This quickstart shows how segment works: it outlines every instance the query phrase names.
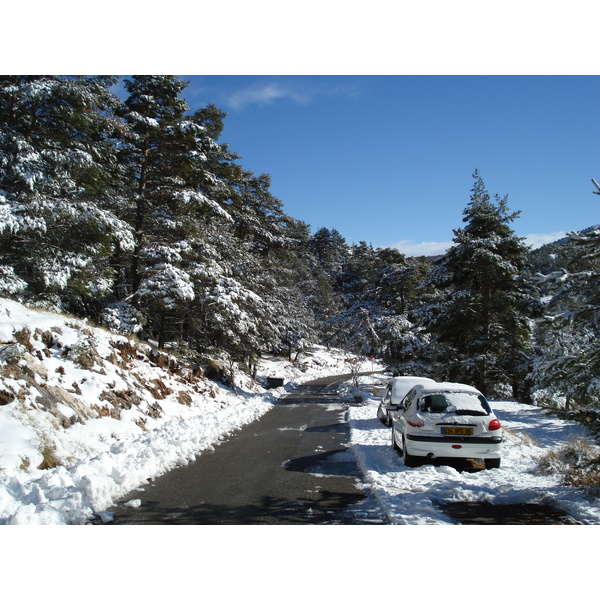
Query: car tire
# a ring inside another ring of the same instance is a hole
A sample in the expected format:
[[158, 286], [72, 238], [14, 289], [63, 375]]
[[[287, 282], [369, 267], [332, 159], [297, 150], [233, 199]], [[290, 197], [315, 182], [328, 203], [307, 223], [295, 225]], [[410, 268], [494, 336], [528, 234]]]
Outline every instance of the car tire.
[[395, 439], [393, 427], [392, 430], [392, 435], [391, 437], [392, 441], [392, 445], [395, 451], [400, 455], [404, 454], [403, 453], [403, 451], [401, 447], [397, 444]]
[[410, 455], [406, 449], [406, 445], [404, 437], [403, 438], [403, 448], [404, 462], [405, 466], [410, 467], [415, 467], [420, 465], [419, 460], [416, 456]]
[[380, 404], [377, 411], [377, 416], [382, 423], [387, 425], [387, 417], [388, 416], [384, 415], [381, 404]]
[[496, 458], [494, 459], [484, 459], [485, 468], [488, 469], [500, 468], [501, 459], [500, 458]]

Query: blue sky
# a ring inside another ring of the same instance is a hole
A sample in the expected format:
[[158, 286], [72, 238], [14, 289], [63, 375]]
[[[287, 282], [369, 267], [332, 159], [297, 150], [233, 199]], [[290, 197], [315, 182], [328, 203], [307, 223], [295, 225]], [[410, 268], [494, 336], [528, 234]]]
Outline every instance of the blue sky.
[[522, 213], [512, 224], [515, 231], [536, 246], [543, 240], [557, 239], [566, 233], [600, 223], [600, 201], [592, 192], [591, 177], [600, 178], [600, 115], [597, 104], [600, 93], [600, 76], [513, 76], [305, 75], [275, 76], [229, 75], [179, 76], [190, 83], [184, 94], [192, 110], [211, 102], [228, 113], [220, 141], [242, 156], [240, 163], [255, 174], [268, 173], [272, 179], [271, 192], [283, 202], [286, 213], [309, 224], [313, 232], [322, 227], [335, 228], [351, 243], [366, 241], [376, 247], [393, 246], [408, 254], [435, 254], [448, 247], [455, 228], [463, 227], [463, 211], [469, 201], [473, 172], [478, 169], [491, 195], [508, 196], [509, 209]]

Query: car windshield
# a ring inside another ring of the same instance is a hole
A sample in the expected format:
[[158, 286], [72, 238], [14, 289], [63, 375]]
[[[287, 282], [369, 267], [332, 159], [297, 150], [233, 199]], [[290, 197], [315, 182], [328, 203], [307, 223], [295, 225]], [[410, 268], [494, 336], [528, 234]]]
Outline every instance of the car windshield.
[[489, 405], [483, 396], [464, 392], [447, 392], [438, 394], [430, 394], [422, 398], [419, 402], [419, 409], [421, 412], [434, 413], [452, 413], [462, 415], [486, 415], [492, 413]]

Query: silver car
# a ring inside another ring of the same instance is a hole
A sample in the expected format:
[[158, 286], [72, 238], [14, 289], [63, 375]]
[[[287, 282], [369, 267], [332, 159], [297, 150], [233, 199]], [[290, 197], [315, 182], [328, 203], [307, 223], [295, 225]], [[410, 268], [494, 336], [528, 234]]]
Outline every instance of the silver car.
[[417, 466], [423, 459], [446, 458], [467, 458], [483, 460], [486, 468], [496, 468], [500, 466], [503, 435], [501, 423], [496, 417], [484, 396], [475, 388], [467, 385], [452, 383], [434, 383], [414, 386], [399, 404], [393, 404], [388, 408], [392, 421], [392, 445], [403, 455], [406, 466]]
[[387, 387], [382, 400], [378, 408], [377, 416], [384, 425], [391, 427], [391, 417], [389, 413], [389, 409], [390, 405], [399, 405], [405, 396], [415, 385], [422, 384], [430, 384], [435, 383], [434, 380], [424, 377], [402, 376], [397, 376], [389, 380]]

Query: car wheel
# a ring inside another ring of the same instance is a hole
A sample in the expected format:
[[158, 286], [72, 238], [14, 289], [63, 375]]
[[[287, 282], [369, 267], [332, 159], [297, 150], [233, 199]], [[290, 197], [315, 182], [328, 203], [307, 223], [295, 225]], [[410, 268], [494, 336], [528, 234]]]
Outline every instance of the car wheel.
[[381, 404], [378, 406], [377, 416], [382, 423], [387, 424], [386, 419], [387, 421], [387, 419], [386, 415], [384, 415]]
[[484, 459], [485, 469], [490, 469], [499, 468], [500, 466], [501, 459], [499, 458], [495, 458], [497, 459]]
[[394, 433], [394, 429], [392, 427], [392, 445], [395, 451], [399, 453], [398, 454], [402, 455], [403, 453], [403, 451], [401, 447], [397, 444]]
[[419, 460], [418, 458], [414, 456], [409, 454], [406, 448], [406, 444], [403, 436], [403, 446], [404, 462], [405, 466], [410, 467], [415, 467], [419, 465]]

